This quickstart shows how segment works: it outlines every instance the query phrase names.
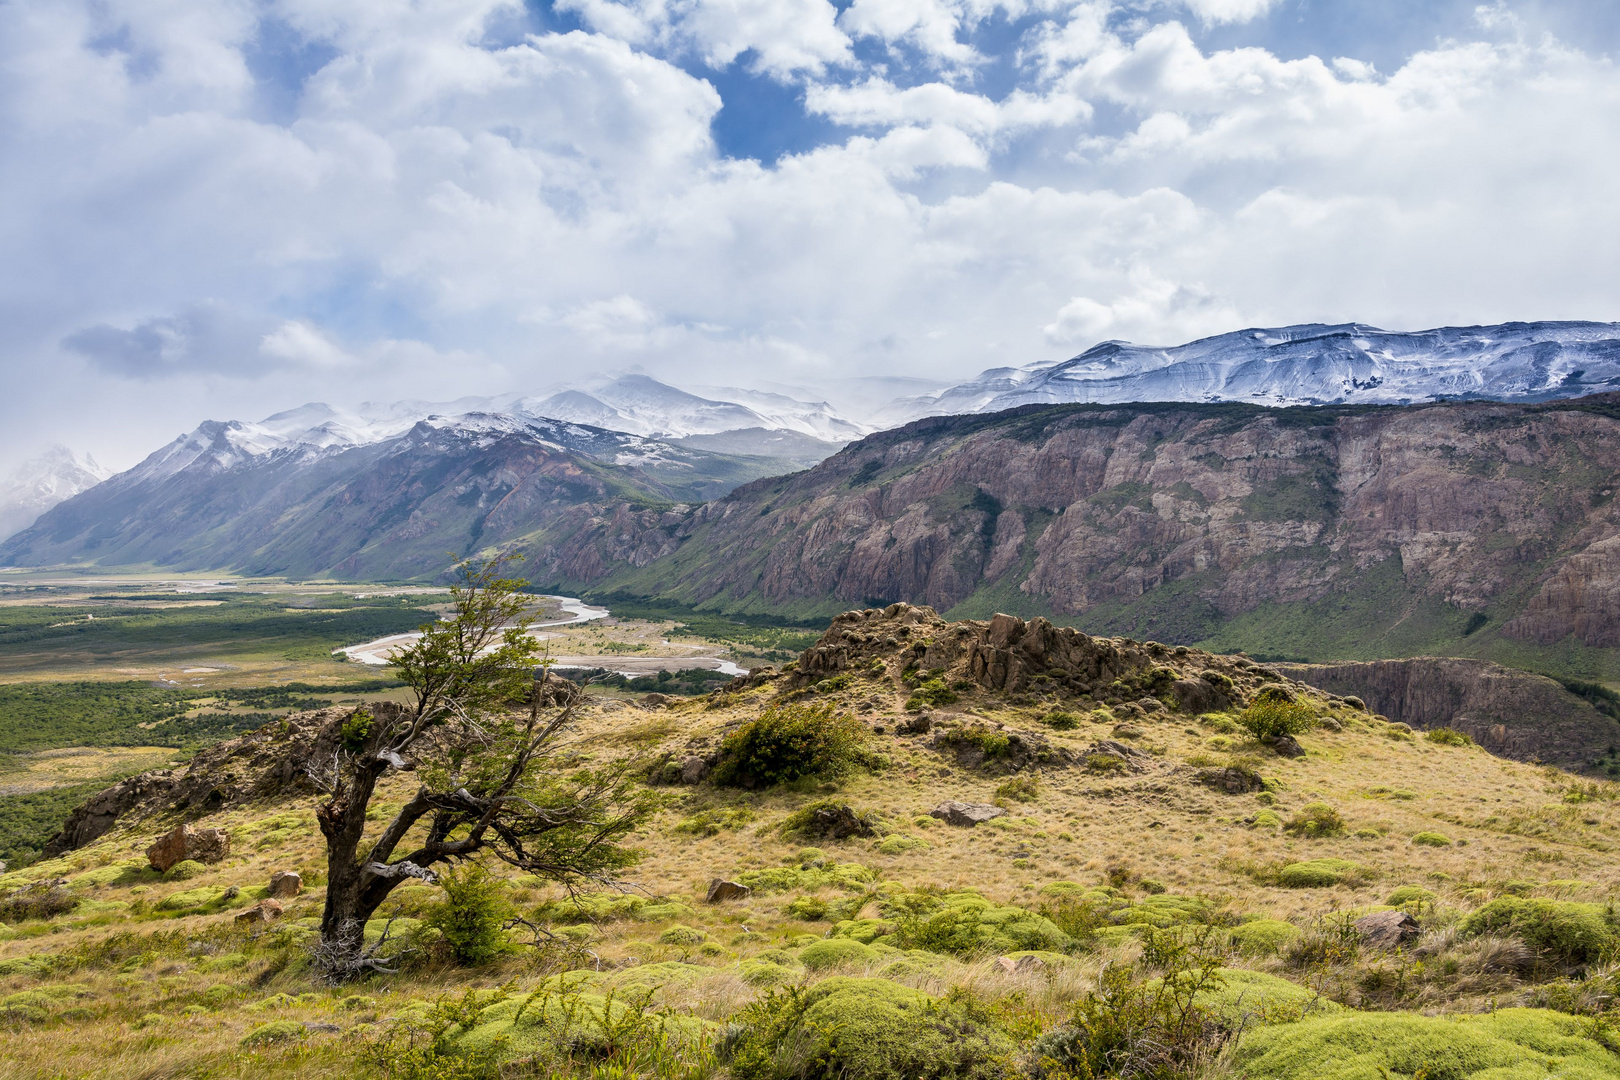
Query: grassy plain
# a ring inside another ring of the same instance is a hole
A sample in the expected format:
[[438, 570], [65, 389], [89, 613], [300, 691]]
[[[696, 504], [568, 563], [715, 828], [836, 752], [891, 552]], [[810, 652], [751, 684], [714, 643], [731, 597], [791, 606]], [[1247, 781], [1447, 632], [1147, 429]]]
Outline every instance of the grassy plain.
[[[1339, 702], [1320, 710], [1331, 721], [1300, 736], [1306, 755], [1288, 759], [1248, 740], [1230, 715], [1156, 712], [1121, 723], [1106, 707], [1070, 712], [1054, 724], [1051, 700], [1010, 701], [967, 687], [934, 721], [971, 730], [1037, 732], [1074, 759], [1009, 776], [995, 762], [971, 767], [932, 735], [898, 734], [908, 692], [895, 672], [867, 673], [813, 696], [780, 685], [655, 707], [599, 696], [581, 719], [574, 748], [593, 759], [701, 755], [773, 702], [824, 699], [865, 721], [865, 766], [847, 775], [751, 793], [706, 785], [666, 788], [666, 810], [633, 841], [646, 852], [632, 893], [570, 898], [538, 879], [505, 876], [503, 898], [556, 937], [535, 949], [514, 929], [508, 953], [484, 967], [456, 967], [420, 928], [441, 896], [434, 886], [402, 887], [387, 907], [421, 948], [398, 974], [335, 989], [311, 981], [307, 948], [321, 901], [323, 854], [310, 797], [237, 808], [201, 821], [231, 830], [233, 855], [183, 882], [141, 868], [158, 820], [115, 832], [82, 851], [0, 878], [0, 892], [59, 875], [80, 903], [71, 914], [16, 924], [0, 947], [0, 1077], [496, 1076], [498, 1072], [406, 1071], [403, 1057], [379, 1052], [401, 1020], [430, 1031], [434, 1001], [466, 1002], [465, 1028], [501, 1031], [534, 1056], [532, 1073], [509, 1064], [504, 1075], [681, 1076], [696, 1080], [724, 1074], [712, 1051], [722, 1030], [779, 984], [811, 992], [834, 976], [859, 976], [979, 1005], [1019, 1046], [997, 1075], [1017, 1075], [1036, 1036], [1062, 1027], [1107, 969], [1138, 964], [1149, 925], [1213, 937], [1224, 962], [1220, 999], [1249, 1014], [1245, 1034], [1200, 1071], [1210, 1077], [1403, 1076], [1620, 1076], [1611, 1024], [1612, 957], [1572, 962], [1527, 948], [1514, 934], [1471, 931], [1473, 913], [1502, 898], [1591, 903], [1600, 924], [1620, 895], [1620, 788], [1422, 737]], [[966, 899], [998, 917], [1051, 915], [1067, 929], [1024, 967], [998, 963], [995, 948], [891, 945], [904, 906]], [[636, 999], [670, 1031], [701, 1035], [635, 1067], [583, 1033], [559, 1032], [537, 991], [564, 970], [582, 1016]], [[880, 835], [829, 841], [783, 831], [798, 811], [827, 798], [877, 816]], [[1423, 924], [1422, 936], [1395, 953], [1357, 946], [1345, 920], [1397, 900]], [[311, 887], [270, 931], [249, 932], [231, 921], [280, 869], [300, 870]], [[946, 798], [1000, 803], [1008, 813], [974, 829], [947, 826], [926, 815]], [[1199, 782], [1202, 772], [1232, 765], [1260, 772], [1263, 790], [1230, 795]], [[1104, 738], [1140, 749], [1139, 772], [1096, 767], [1089, 752]], [[1520, 1041], [1492, 1042], [1440, 1017], [1485, 1014]], [[711, 877], [754, 883], [742, 901], [703, 903]], [[1086, 897], [1096, 920], [1062, 921], [1063, 900]], [[498, 998], [541, 1002], [525, 1027]], [[1339, 823], [1316, 835], [1290, 823], [1324, 816], [1324, 806]], [[382, 795], [387, 804], [404, 800], [414, 781], [401, 776]], [[1330, 868], [1327, 879], [1286, 871], [1302, 864]], [[1517, 1004], [1563, 1011], [1493, 1012]], [[1506, 1052], [1517, 1071], [1496, 1073]]]

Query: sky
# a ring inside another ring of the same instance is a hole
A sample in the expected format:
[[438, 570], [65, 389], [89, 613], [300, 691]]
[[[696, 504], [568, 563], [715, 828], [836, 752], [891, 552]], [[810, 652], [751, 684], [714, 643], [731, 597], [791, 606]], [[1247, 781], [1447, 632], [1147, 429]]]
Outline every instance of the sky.
[[543, 390], [630, 370], [685, 384], [828, 386], [870, 374], [961, 380], [986, 368], [1062, 359], [1104, 339], [1166, 344], [1250, 326], [1356, 321], [1397, 329], [1538, 319], [1619, 320], [1620, 4], [1588, 0], [420, 0], [0, 0], [0, 466], [59, 441], [122, 468], [203, 419], [256, 418], [315, 399], [336, 404]]

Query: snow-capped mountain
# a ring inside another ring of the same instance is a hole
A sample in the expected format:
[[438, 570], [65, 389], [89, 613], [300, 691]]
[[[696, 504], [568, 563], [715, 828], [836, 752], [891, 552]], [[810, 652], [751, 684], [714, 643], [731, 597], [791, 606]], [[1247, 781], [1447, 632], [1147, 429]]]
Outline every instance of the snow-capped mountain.
[[54, 445], [38, 456], [22, 464], [0, 484], [0, 540], [29, 527], [43, 513], [60, 503], [96, 485], [109, 476], [110, 472], [88, 455], [80, 455], [61, 445]]
[[1406, 404], [1446, 399], [1547, 400], [1620, 389], [1620, 323], [1534, 322], [1397, 333], [1362, 324], [1309, 324], [1270, 329], [1248, 329], [1166, 348], [1111, 341], [1100, 344], [1069, 360], [987, 370], [976, 378], [940, 392], [893, 402], [875, 420], [887, 427], [923, 416], [992, 412], [1028, 404], [1235, 401], [1272, 405], [1359, 403]]
[[488, 412], [433, 415], [406, 424], [411, 409], [378, 418], [313, 404], [256, 422], [210, 421], [155, 452], [138, 465], [55, 507], [0, 545], [0, 564], [25, 566], [69, 563], [136, 564], [241, 569], [246, 572], [391, 579], [435, 573], [445, 565], [446, 552], [464, 553], [540, 533], [556, 538], [627, 505], [648, 511], [716, 498], [749, 481], [786, 470], [777, 458], [743, 457], [562, 421]]
[[870, 429], [839, 416], [827, 402], [807, 402], [779, 394], [734, 388], [702, 388], [714, 397], [704, 397], [665, 384], [644, 375], [625, 375], [594, 387], [570, 389], [543, 398], [525, 397], [512, 404], [525, 415], [560, 419], [660, 438], [677, 438], [754, 429], [789, 432], [840, 445], [868, 433]]
[[185, 470], [225, 471], [277, 457], [313, 461], [329, 454], [397, 439], [420, 424], [508, 434], [521, 430], [561, 448], [624, 464], [660, 461], [679, 454], [678, 440], [696, 439], [691, 448], [714, 452], [781, 458], [794, 469], [820, 460], [869, 429], [839, 417], [828, 404], [804, 402], [782, 395], [742, 390], [719, 391], [740, 400], [701, 397], [638, 374], [614, 379], [591, 392], [569, 390], [546, 396], [467, 397], [450, 402], [366, 402], [350, 410], [315, 401], [256, 421], [208, 421], [158, 451], [118, 478], [120, 483], [145, 483]]

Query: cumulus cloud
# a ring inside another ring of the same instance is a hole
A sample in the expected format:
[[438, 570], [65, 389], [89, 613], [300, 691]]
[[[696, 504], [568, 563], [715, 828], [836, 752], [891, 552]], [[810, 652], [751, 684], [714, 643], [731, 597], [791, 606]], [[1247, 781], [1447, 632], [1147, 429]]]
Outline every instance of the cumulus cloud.
[[[662, 377], [718, 383], [843, 374], [968, 375], [982, 367], [1042, 360], [1110, 336], [1165, 343], [1245, 325], [1352, 319], [1405, 327], [1534, 317], [1617, 318], [1614, 173], [1620, 79], [1610, 62], [1573, 44], [1500, 33], [1508, 9], [1494, 7], [1384, 73], [1363, 58], [1283, 57], [1259, 44], [1212, 51], [1199, 27], [1262, 15], [1258, 2], [1115, 4], [1102, 0], [859, 0], [838, 16], [825, 0], [564, 0], [584, 30], [542, 31], [517, 0], [446, 0], [395, 6], [355, 0], [171, 0], [15, 0], [0, 7], [1, 296], [16, 376], [0, 417], [10, 422], [81, 383], [117, 375], [108, 407], [198, 410], [321, 399], [498, 392], [637, 363]], [[749, 71], [788, 86], [783, 126], [815, 121], [817, 137], [772, 162], [725, 156], [715, 131], [726, 106], [717, 72]], [[265, 74], [262, 36], [273, 23], [313, 59]], [[263, 108], [268, 79], [287, 89], [283, 114]], [[207, 373], [214, 398], [187, 397]]]
[[1187, 8], [1207, 24], [1242, 23], [1250, 21], [1267, 12], [1276, 4], [1277, 0], [1186, 0]]

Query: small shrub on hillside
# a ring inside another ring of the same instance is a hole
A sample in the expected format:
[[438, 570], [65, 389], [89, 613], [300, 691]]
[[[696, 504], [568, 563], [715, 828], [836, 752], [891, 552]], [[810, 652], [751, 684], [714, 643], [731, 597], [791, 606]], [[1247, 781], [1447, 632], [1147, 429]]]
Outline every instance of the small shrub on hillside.
[[48, 882], [38, 882], [13, 891], [0, 901], [0, 923], [9, 923], [27, 920], [47, 920], [72, 911], [79, 905], [79, 899], [66, 887]]
[[1309, 729], [1314, 722], [1314, 713], [1307, 704], [1275, 696], [1268, 696], [1268, 689], [1237, 717], [1237, 723], [1259, 741], [1270, 741], [1280, 737], [1297, 735]]
[[1104, 968], [1098, 988], [1077, 1001], [1067, 1022], [1037, 1040], [1032, 1047], [1036, 1076], [1057, 1078], [1098, 1077], [1178, 1078], [1196, 1075], [1213, 1062], [1233, 1032], [1232, 1026], [1204, 1003], [1223, 985], [1219, 971], [1223, 959], [1210, 931], [1193, 936], [1151, 931], [1144, 939], [1141, 976], [1118, 964]]
[[868, 838], [882, 835], [886, 830], [883, 818], [874, 810], [858, 810], [846, 802], [835, 799], [823, 799], [808, 804], [785, 819], [777, 828], [784, 837], [823, 840], [842, 840], [854, 837]]
[[959, 695], [948, 687], [941, 676], [934, 676], [919, 683], [907, 700], [904, 707], [909, 711], [917, 711], [926, 707], [935, 707], [956, 703], [959, 699]]
[[1054, 710], [1043, 716], [1043, 722], [1054, 730], [1065, 731], [1074, 730], [1080, 726], [1081, 720], [1075, 713], [1062, 710]]
[[1414, 845], [1434, 847], [1450, 847], [1452, 842], [1449, 838], [1440, 833], [1432, 831], [1422, 831], [1412, 836], [1411, 841]]
[[1386, 899], [1386, 903], [1391, 906], [1396, 906], [1432, 904], [1437, 895], [1432, 891], [1418, 886], [1401, 886], [1392, 891]]
[[1005, 756], [1011, 752], [1011, 742], [1005, 734], [985, 724], [977, 723], [944, 731], [939, 740], [943, 745], [957, 747], [970, 747], [978, 749], [986, 759], [993, 759]]
[[811, 896], [804, 896], [796, 899], [786, 906], [785, 912], [789, 917], [805, 921], [820, 921], [827, 916], [828, 908], [827, 903], [819, 898]]
[[1025, 775], [1011, 778], [997, 787], [994, 794], [998, 801], [1011, 800], [1022, 802], [1031, 802], [1039, 796], [1039, 784], [1035, 776]]
[[717, 784], [745, 787], [772, 786], [810, 776], [834, 777], [846, 773], [858, 758], [864, 735], [864, 726], [854, 717], [837, 712], [831, 703], [778, 705], [766, 710], [761, 716], [727, 737], [722, 746], [722, 759], [714, 774]]
[[705, 941], [708, 935], [703, 931], [687, 926], [677, 924], [667, 928], [659, 934], [659, 944], [687, 947], [699, 945]]
[[240, 1040], [240, 1045], [246, 1048], [256, 1048], [279, 1043], [300, 1041], [307, 1037], [308, 1031], [302, 1023], [294, 1020], [276, 1020], [256, 1027]]
[[206, 872], [207, 867], [199, 861], [186, 859], [174, 864], [163, 876], [165, 880], [188, 880]]
[[1441, 745], [1468, 746], [1474, 745], [1474, 741], [1469, 735], [1449, 727], [1440, 727], [1428, 731], [1424, 737], [1429, 742]]
[[1256, 919], [1229, 930], [1231, 944], [1236, 951], [1243, 955], [1264, 956], [1274, 955], [1301, 934], [1299, 928], [1285, 921], [1273, 919]]
[[1612, 905], [1511, 897], [1497, 898], [1466, 916], [1459, 924], [1459, 930], [1466, 936], [1490, 934], [1515, 936], [1551, 958], [1568, 962], [1583, 963], [1620, 956], [1620, 915]]
[[1127, 771], [1128, 765], [1124, 758], [1111, 754], [1091, 754], [1086, 757], [1085, 766], [1089, 771], [1102, 774], [1119, 773]]
[[468, 863], [461, 869], [442, 875], [439, 882], [446, 897], [429, 910], [425, 922], [439, 931], [445, 944], [457, 962], [468, 966], [486, 963], [505, 951], [508, 943], [502, 926], [515, 912], [501, 882], [476, 863]]
[[883, 979], [837, 977], [804, 989], [793, 987], [775, 990], [753, 1003], [740, 1016], [740, 1031], [730, 1049], [730, 1074], [738, 1080], [838, 1080], [849, 1076], [868, 1080], [990, 1080], [1004, 1076], [1015, 1047], [986, 1008], [962, 990], [939, 999]]
[[1308, 838], [1323, 838], [1343, 835], [1346, 830], [1346, 825], [1342, 817], [1336, 809], [1324, 803], [1317, 802], [1306, 805], [1283, 825], [1285, 832]]

